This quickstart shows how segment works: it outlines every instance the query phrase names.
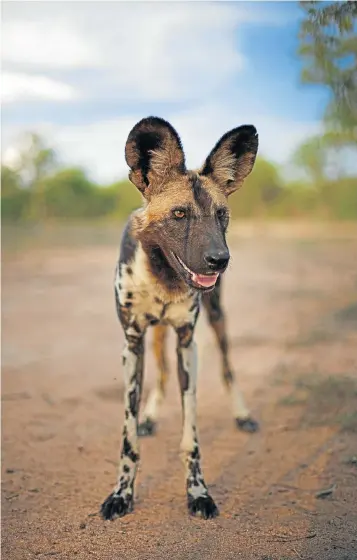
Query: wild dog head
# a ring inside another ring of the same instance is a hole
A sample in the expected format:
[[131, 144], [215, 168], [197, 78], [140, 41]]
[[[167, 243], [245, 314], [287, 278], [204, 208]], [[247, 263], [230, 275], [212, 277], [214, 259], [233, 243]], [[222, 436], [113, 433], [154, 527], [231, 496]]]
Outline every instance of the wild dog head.
[[253, 167], [258, 149], [258, 135], [254, 126], [246, 125], [235, 128], [225, 134], [216, 144], [198, 172], [186, 170], [185, 157], [179, 136], [172, 126], [161, 118], [150, 117], [142, 120], [134, 126], [128, 137], [125, 150], [126, 161], [130, 168], [129, 177], [143, 195], [145, 202], [143, 209], [136, 215], [134, 224], [136, 235], [146, 251], [161, 262], [162, 267], [168, 267], [190, 286], [203, 291], [212, 290], [219, 275], [227, 268], [230, 256], [226, 241], [226, 233], [229, 221], [228, 196], [240, 188]]

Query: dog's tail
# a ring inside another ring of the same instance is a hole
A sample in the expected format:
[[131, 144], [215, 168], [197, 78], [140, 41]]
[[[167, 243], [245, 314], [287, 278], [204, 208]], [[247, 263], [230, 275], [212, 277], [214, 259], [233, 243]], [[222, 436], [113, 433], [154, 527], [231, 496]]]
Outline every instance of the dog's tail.
[[153, 345], [154, 353], [158, 369], [158, 375], [157, 386], [163, 397], [165, 394], [165, 392], [169, 373], [167, 355], [166, 351], [167, 349], [167, 339], [168, 327], [165, 325], [158, 325], [153, 328]]

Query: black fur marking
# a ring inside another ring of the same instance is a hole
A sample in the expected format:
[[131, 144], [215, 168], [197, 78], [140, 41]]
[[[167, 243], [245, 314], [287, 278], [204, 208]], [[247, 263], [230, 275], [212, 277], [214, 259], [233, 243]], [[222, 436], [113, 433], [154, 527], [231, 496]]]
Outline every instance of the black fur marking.
[[133, 304], [131, 303], [133, 302], [128, 301], [126, 302], [125, 303], [125, 307], [130, 308], [131, 308]]
[[200, 455], [198, 446], [196, 446], [194, 450], [191, 453], [191, 458], [194, 459], [195, 459], [199, 460], [200, 459]]
[[[161, 313], [160, 318], [161, 320], [164, 316], [168, 308], [171, 304], [172, 303], [167, 303], [165, 305], [164, 303]], [[162, 303], [161, 301], [160, 303]]]
[[131, 324], [131, 326], [135, 331], [136, 332], [139, 334], [142, 332], [137, 322], [134, 320]]
[[118, 317], [121, 321], [121, 309], [120, 311], [121, 305], [120, 306], [119, 296], [116, 287], [114, 289], [115, 296], [116, 308]]
[[131, 415], [134, 417], [136, 417], [137, 411], [137, 391], [135, 387], [133, 390], [129, 392], [129, 404]]
[[[129, 220], [125, 227], [122, 238], [120, 252], [120, 256], [119, 263], [122, 264], [124, 263], [127, 264], [133, 260], [137, 246], [137, 241], [133, 237], [131, 233], [131, 224]], [[127, 271], [129, 273], [128, 268]]]
[[123, 456], [127, 456], [134, 463], [136, 463], [139, 459], [139, 455], [133, 451], [132, 446], [128, 439], [126, 435], [125, 434], [123, 441]]
[[123, 469], [125, 473], [129, 473], [130, 471], [130, 467], [128, 465], [124, 465]]
[[200, 312], [200, 308], [198, 305], [194, 315], [193, 320], [193, 325], [195, 326]]
[[159, 323], [159, 319], [151, 314], [147, 313], [145, 315], [146, 320], [148, 321], [151, 326], [155, 325]]
[[153, 151], [160, 150], [162, 146], [162, 136], [158, 132], [150, 131], [145, 132], [139, 132], [136, 137], [137, 151], [139, 155], [138, 165], [136, 169], [140, 169], [142, 173], [143, 180], [147, 186], [149, 185], [148, 174], [150, 170], [150, 163], [152, 155], [150, 152]]
[[227, 384], [227, 385], [231, 385], [231, 384], [233, 381], [233, 376], [230, 370], [225, 370], [223, 374], [224, 379]]
[[232, 130], [223, 135], [219, 141], [216, 144], [207, 158], [200, 175], [207, 176], [215, 173], [212, 163], [212, 158], [225, 143], [229, 143], [230, 150], [235, 156], [237, 161], [245, 154], [249, 152], [254, 154], [257, 152], [258, 144], [258, 136], [255, 127], [251, 125], [243, 125]]
[[181, 348], [188, 348], [192, 341], [193, 335], [194, 327], [195, 326], [190, 323], [188, 323], [178, 328], [177, 327], [176, 332], [178, 336], [178, 343]]
[[177, 349], [178, 363], [178, 372], [180, 387], [181, 392], [181, 396], [183, 396], [183, 393], [188, 390], [189, 384], [189, 376], [187, 372], [184, 368], [183, 363], [182, 353], [180, 348]]
[[118, 494], [112, 493], [103, 503], [101, 507], [101, 513], [102, 517], [106, 520], [113, 520], [118, 517], [122, 517], [133, 510], [133, 495], [126, 495], [123, 497]]
[[241, 419], [237, 418], [235, 419], [237, 427], [241, 430], [248, 433], [254, 433], [258, 431], [259, 431], [259, 424], [255, 419], [249, 417], [245, 419]]
[[127, 299], [132, 299], [133, 297], [133, 293], [130, 291], [126, 293], [128, 294], [126, 295]]
[[[219, 342], [222, 353], [226, 355], [228, 351], [228, 343], [226, 335], [225, 334], [220, 338]], [[232, 374], [229, 372], [228, 371], [228, 375], [229, 377], [229, 374], [232, 379]]]
[[192, 515], [201, 515], [203, 519], [207, 519], [216, 517], [219, 515], [219, 511], [212, 498], [208, 495], [195, 498], [188, 493], [187, 496], [187, 501], [189, 513]]
[[163, 303], [157, 296], [156, 298], [155, 296], [154, 301], [159, 304]]
[[222, 318], [223, 314], [220, 302], [221, 281], [221, 277], [219, 276], [216, 283], [214, 290], [207, 294], [203, 294], [202, 300], [208, 316], [209, 322], [212, 323], [217, 321]]
[[201, 474], [201, 469], [198, 460], [193, 460], [195, 461], [190, 462], [189, 469], [190, 467], [191, 474], [193, 478], [193, 480], [195, 480], [197, 479], [199, 474]]
[[133, 272], [132, 268], [128, 266], [126, 269], [126, 271], [128, 275], [132, 275], [133, 273]]
[[149, 257], [149, 265], [152, 273], [170, 290], [175, 291], [180, 280], [178, 275], [174, 269], [170, 265], [163, 252], [160, 248], [156, 246], [156, 247], [146, 247]]
[[210, 195], [207, 191], [203, 186], [198, 176], [197, 175], [192, 178], [193, 193], [195, 201], [199, 207], [203, 210], [204, 214], [208, 214], [210, 210], [213, 201]]
[[126, 330], [125, 334], [128, 345], [129, 350], [135, 354], [136, 356], [140, 356], [143, 355], [143, 338], [140, 336], [128, 335]]
[[201, 175], [208, 176], [208, 175], [212, 175], [213, 171], [213, 169], [211, 161], [211, 157], [209, 156], [206, 160], [203, 168], [201, 172]]
[[156, 423], [149, 418], [148, 418], [138, 426], [138, 436], [141, 437], [145, 437], [154, 435], [156, 432]]
[[257, 132], [254, 126], [244, 125], [240, 127], [240, 133], [234, 136], [231, 145], [231, 149], [237, 158], [238, 159], [248, 152], [255, 152], [257, 149], [257, 143], [258, 141]]

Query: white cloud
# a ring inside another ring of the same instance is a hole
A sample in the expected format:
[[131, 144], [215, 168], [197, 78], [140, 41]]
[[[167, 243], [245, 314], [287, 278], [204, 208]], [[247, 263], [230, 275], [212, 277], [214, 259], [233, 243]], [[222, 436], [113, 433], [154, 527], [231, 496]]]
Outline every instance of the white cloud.
[[73, 87], [44, 76], [30, 75], [22, 73], [4, 72], [1, 77], [2, 87], [2, 93], [1, 95], [3, 103], [9, 103], [21, 101], [29, 101], [36, 99], [59, 101], [67, 101], [77, 97], [77, 93]]
[[55, 67], [64, 68], [75, 68], [88, 66], [92, 64], [92, 58], [95, 54], [87, 43], [73, 27], [71, 21], [62, 17], [53, 21], [48, 21], [42, 15], [40, 9], [33, 10], [38, 13], [39, 18], [33, 22], [21, 14], [21, 19], [16, 17], [12, 20], [7, 21], [5, 16], [3, 24], [2, 39], [3, 49], [2, 57], [5, 62], [21, 65], [26, 68], [31, 67], [39, 68], [43, 70], [51, 69]]
[[[67, 72], [68, 82], [82, 89], [81, 96], [113, 98], [126, 100], [165, 101], [205, 98], [224, 89], [243, 67], [245, 60], [239, 49], [236, 31], [240, 24], [249, 21], [259, 20], [258, 12], [236, 3], [209, 2], [203, 5], [187, 2], [167, 4], [154, 2], [144, 4], [132, 2], [101, 3], [97, 2], [71, 3], [32, 2], [28, 3], [6, 3], [3, 7], [3, 63], [27, 73]], [[73, 70], [92, 70], [91, 79], [79, 72]]]

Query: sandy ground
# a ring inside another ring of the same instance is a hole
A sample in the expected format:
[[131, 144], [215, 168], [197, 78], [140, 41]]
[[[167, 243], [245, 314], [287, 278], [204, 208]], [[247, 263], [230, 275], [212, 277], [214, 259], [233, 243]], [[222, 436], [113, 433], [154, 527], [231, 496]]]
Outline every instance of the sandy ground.
[[[114, 266], [118, 250], [114, 243], [68, 243], [62, 247], [20, 250], [4, 254], [2, 290], [2, 558], [12, 560], [53, 557], [57, 559], [174, 559], [321, 560], [357, 560], [357, 240], [330, 230], [326, 236], [300, 228], [300, 232], [276, 229], [271, 235], [265, 228], [231, 236], [232, 264], [226, 276], [224, 298], [227, 311], [233, 363], [250, 406], [261, 425], [261, 432], [250, 436], [237, 431], [230, 415], [229, 401], [219, 378], [219, 355], [203, 315], [198, 326], [199, 358], [198, 421], [205, 477], [222, 515], [209, 521], [189, 517], [186, 511], [183, 470], [179, 457], [181, 415], [173, 343], [170, 339], [171, 376], [157, 436], [141, 441], [141, 464], [136, 487], [135, 512], [120, 520], [104, 523], [96, 512], [114, 484], [123, 412], [120, 358], [123, 336], [115, 315], [112, 284]], [[154, 381], [156, 372], [149, 343], [147, 347], [144, 397]], [[327, 488], [329, 492], [319, 497], [316, 493]]]

